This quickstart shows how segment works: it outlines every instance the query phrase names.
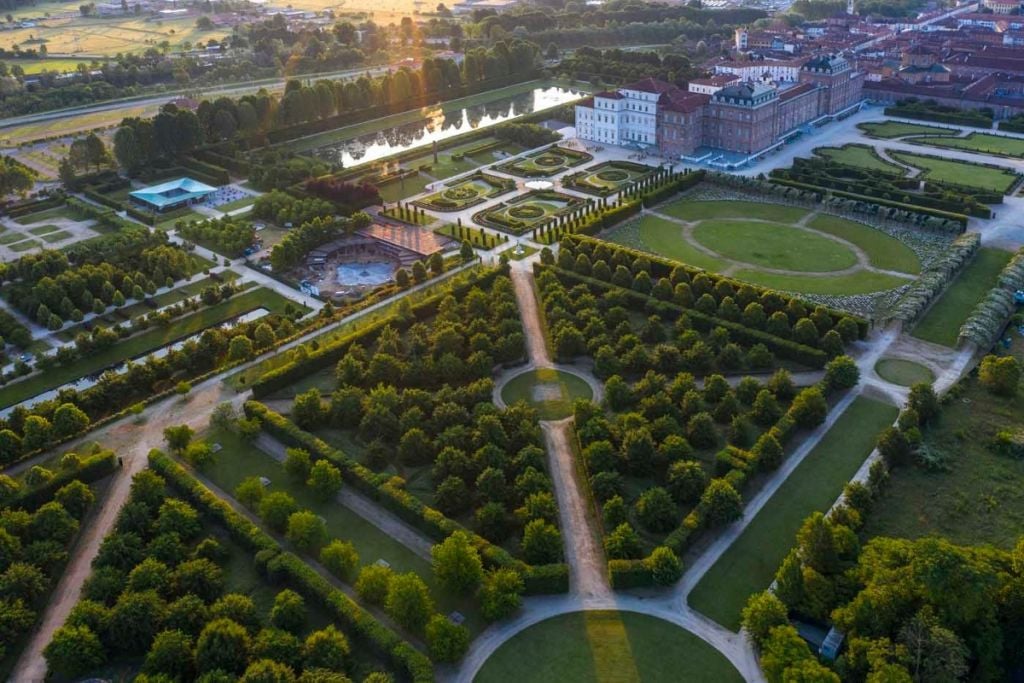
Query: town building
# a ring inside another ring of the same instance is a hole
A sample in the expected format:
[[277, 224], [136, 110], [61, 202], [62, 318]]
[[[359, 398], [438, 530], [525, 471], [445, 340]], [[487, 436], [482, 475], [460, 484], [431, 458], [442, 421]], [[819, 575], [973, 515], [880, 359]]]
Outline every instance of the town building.
[[602, 144], [630, 146], [643, 150], [656, 150], [662, 155], [675, 158], [700, 156], [706, 149], [750, 156], [765, 150], [809, 122], [834, 116], [857, 106], [861, 100], [863, 75], [853, 69], [844, 57], [834, 53], [803, 60], [789, 81], [779, 81], [766, 77], [745, 79], [733, 72], [722, 72], [711, 77], [692, 81], [686, 90], [656, 79], [648, 78], [612, 91], [598, 93], [576, 105], [576, 135], [581, 139]]

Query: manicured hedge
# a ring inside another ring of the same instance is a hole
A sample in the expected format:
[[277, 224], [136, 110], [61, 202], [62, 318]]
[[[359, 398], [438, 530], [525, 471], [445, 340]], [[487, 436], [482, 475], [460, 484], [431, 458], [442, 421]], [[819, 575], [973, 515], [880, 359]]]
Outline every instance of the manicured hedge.
[[359, 606], [298, 557], [284, 550], [274, 539], [216, 495], [167, 455], [156, 449], [149, 453], [149, 465], [167, 480], [169, 484], [184, 496], [199, 510], [225, 527], [233, 538], [248, 550], [254, 553], [257, 566], [271, 579], [292, 585], [309, 600], [315, 600], [324, 608], [329, 610], [346, 629], [378, 654], [388, 659], [413, 681], [426, 683], [434, 680], [433, 669], [429, 659]]
[[588, 286], [596, 293], [603, 289], [617, 288], [633, 299], [647, 312], [659, 313], [666, 317], [676, 318], [681, 314], [687, 315], [695, 329], [705, 333], [717, 327], [722, 327], [728, 330], [731, 340], [750, 345], [761, 343], [778, 356], [815, 368], [823, 368], [829, 359], [824, 351], [773, 335], [761, 330], [750, 328], [742, 324], [707, 315], [693, 308], [687, 308], [671, 302], [659, 300], [634, 290], [619, 288], [610, 283], [553, 266], [534, 265], [537, 271], [547, 268], [555, 272], [559, 278], [570, 279]]
[[642, 560], [609, 560], [608, 565], [609, 577], [612, 588], [617, 589], [626, 589], [644, 587], [651, 587], [657, 585], [648, 562]]
[[118, 466], [118, 459], [113, 451], [107, 450], [85, 458], [76, 469], [59, 469], [50, 480], [34, 487], [22, 489], [8, 500], [2, 501], [5, 506], [21, 508], [32, 510], [53, 499], [55, 492], [72, 481], [78, 480], [88, 484], [98, 480], [113, 472]]
[[61, 194], [47, 198], [16, 203], [8, 205], [4, 210], [7, 216], [11, 218], [15, 218], [53, 208], [63, 205], [65, 199]]
[[213, 178], [219, 181], [214, 184], [218, 186], [226, 185], [230, 183], [230, 175], [226, 169], [217, 165], [188, 156], [183, 156], [178, 159], [181, 166], [188, 170], [191, 173], [200, 173], [210, 178]]
[[403, 323], [396, 315], [389, 316], [359, 331], [328, 343], [311, 352], [301, 360], [292, 361], [266, 373], [252, 384], [253, 397], [259, 398], [290, 385], [309, 374], [334, 365], [345, 355], [351, 345], [356, 342], [371, 343], [381, 331], [388, 326], [402, 330], [417, 321], [425, 320], [434, 315], [441, 300], [451, 294], [457, 297], [475, 286], [485, 288], [499, 275], [507, 272], [507, 267], [489, 270], [450, 292], [445, 291], [433, 296], [414, 306], [412, 310], [414, 320]]

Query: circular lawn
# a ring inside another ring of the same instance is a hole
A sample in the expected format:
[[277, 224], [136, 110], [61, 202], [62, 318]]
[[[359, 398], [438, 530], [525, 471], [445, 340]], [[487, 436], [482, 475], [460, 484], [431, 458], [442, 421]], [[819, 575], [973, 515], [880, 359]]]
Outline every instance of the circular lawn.
[[847, 269], [857, 265], [857, 256], [849, 247], [823, 235], [778, 223], [722, 219], [702, 220], [695, 228], [693, 234], [695, 240], [705, 247], [727, 258], [760, 267], [800, 272], [829, 272]]
[[890, 383], [908, 387], [921, 382], [932, 383], [935, 378], [933, 373], [928, 367], [909, 360], [894, 358], [883, 358], [876, 363], [875, 370], [879, 377]]
[[519, 633], [505, 643], [486, 661], [473, 683], [583, 683], [612, 681], [654, 683], [729, 683], [743, 681], [742, 677], [723, 655], [696, 636], [670, 623], [651, 616], [628, 612], [606, 611], [586, 611], [557, 616], [537, 624]]
[[501, 398], [508, 406], [522, 399], [537, 410], [540, 420], [558, 420], [571, 416], [573, 412], [573, 403], [577, 398], [592, 399], [593, 393], [588, 383], [582, 378], [572, 373], [551, 369], [537, 369], [525, 372], [510, 379], [501, 390]]

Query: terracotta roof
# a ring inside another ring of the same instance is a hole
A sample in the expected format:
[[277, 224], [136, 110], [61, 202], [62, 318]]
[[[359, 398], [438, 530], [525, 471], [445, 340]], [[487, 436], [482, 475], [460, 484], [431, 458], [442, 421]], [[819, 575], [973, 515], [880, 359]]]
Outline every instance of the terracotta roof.
[[721, 74], [717, 74], [707, 78], [692, 79], [690, 83], [701, 85], [714, 86], [723, 86], [741, 78], [739, 75], [732, 73], [723, 73]]
[[811, 83], [802, 83], [785, 89], [780, 92], [779, 99], [782, 102], [814, 90], [818, 87]]
[[659, 108], [682, 113], [690, 113], [699, 109], [708, 103], [711, 99], [710, 95], [699, 93], [685, 93], [680, 91], [663, 94], [659, 100]]
[[589, 107], [592, 108], [594, 103], [594, 97], [588, 97], [584, 99], [577, 102], [576, 105], [577, 106]]

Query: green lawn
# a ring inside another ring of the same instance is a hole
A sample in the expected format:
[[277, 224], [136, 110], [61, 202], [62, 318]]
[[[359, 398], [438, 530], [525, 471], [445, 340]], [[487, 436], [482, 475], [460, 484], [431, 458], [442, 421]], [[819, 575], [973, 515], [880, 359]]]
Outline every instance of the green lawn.
[[62, 218], [72, 220], [80, 220], [74, 212], [67, 206], [60, 206], [25, 215], [15, 219], [15, 222], [21, 225], [28, 225], [58, 218]]
[[909, 387], [922, 382], [932, 383], [935, 378], [933, 373], [928, 367], [909, 360], [894, 358], [883, 358], [876, 363], [875, 370], [882, 379], [895, 384]]
[[413, 176], [404, 178], [383, 184], [378, 187], [381, 197], [386, 202], [392, 203], [423, 192], [432, 179], [423, 174], [417, 174]]
[[687, 598], [691, 606], [728, 628], [738, 630], [740, 626], [740, 613], [750, 595], [765, 589], [770, 585], [777, 569], [794, 542], [796, 533], [806, 517], [816, 511], [827, 511], [873, 449], [878, 434], [895, 420], [898, 410], [893, 406], [859, 396], [846, 410], [818, 444], [769, 500], [738, 538], [703, 577]]
[[907, 142], [945, 148], [959, 149], [987, 154], [1017, 158], [1024, 158], [1024, 139], [1010, 137], [988, 133], [973, 132], [963, 138], [941, 138], [937, 139], [932, 137], [910, 138]]
[[993, 168], [972, 163], [950, 160], [890, 150], [889, 155], [895, 159], [922, 169], [924, 179], [949, 183], [996, 193], [1006, 193], [1019, 176], [1012, 171], [1002, 168]]
[[[381, 212], [381, 215], [386, 216], [398, 221], [415, 225], [430, 225], [438, 221], [438, 218], [428, 213], [411, 212], [403, 215], [402, 211], [397, 206], [393, 206]], [[410, 210], [414, 207], [410, 206]]]
[[968, 264], [913, 329], [913, 336], [931, 342], [951, 347], [955, 346], [958, 338], [960, 327], [976, 305], [996, 283], [999, 273], [1011, 257], [1011, 253], [992, 248], [981, 248], [972, 262]]
[[887, 139], [897, 138], [909, 135], [955, 135], [958, 131], [930, 125], [906, 123], [892, 120], [881, 122], [870, 122], [858, 124], [858, 128], [871, 137]]
[[658, 211], [679, 219], [690, 222], [707, 219], [732, 218], [756, 218], [784, 223], [795, 223], [808, 214], [808, 210], [777, 204], [742, 201], [694, 201], [682, 199], [670, 204], [658, 207]]
[[230, 494], [243, 479], [251, 476], [268, 478], [271, 482], [268, 491], [283, 491], [291, 495], [301, 508], [309, 509], [324, 518], [330, 536], [351, 542], [359, 554], [361, 567], [384, 559], [396, 572], [416, 572], [426, 582], [443, 613], [458, 610], [467, 617], [466, 625], [476, 633], [485, 625], [472, 599], [446, 594], [434, 577], [431, 564], [348, 508], [333, 501], [323, 502], [302, 482], [289, 476], [282, 464], [233, 433], [221, 430], [212, 430], [207, 436], [209, 443], [220, 443], [222, 447], [211, 464], [202, 471], [210, 480]]
[[274, 312], [282, 312], [288, 300], [271, 290], [262, 288], [237, 295], [226, 301], [176, 320], [170, 326], [152, 328], [122, 341], [110, 348], [89, 354], [69, 365], [61, 366], [0, 388], [0, 406], [8, 406], [25, 400], [79, 378], [102, 370], [123, 360], [151, 352], [176, 340], [195, 333], [252, 310], [262, 307]]
[[537, 410], [540, 420], [558, 420], [571, 416], [573, 411], [573, 403], [577, 398], [592, 399], [592, 392], [587, 382], [578, 376], [573, 374], [551, 369], [539, 369], [513, 377], [503, 388], [501, 394], [503, 400], [509, 405], [521, 400], [525, 401]]
[[877, 268], [912, 274], [920, 273], [920, 261], [915, 253], [906, 244], [882, 231], [861, 223], [826, 214], [819, 214], [808, 223], [808, 227], [836, 236], [854, 244], [866, 253], [871, 264]]
[[28, 229], [28, 233], [38, 236], [42, 236], [60, 230], [60, 226], [49, 224], [39, 226], [37, 227]]
[[744, 680], [724, 656], [696, 636], [668, 622], [646, 615], [628, 612], [606, 611], [588, 611], [561, 615], [541, 622], [521, 632], [503, 644], [486, 662], [475, 678], [473, 683], [640, 683], [664, 683], [685, 681], [689, 683], [730, 683]]
[[30, 239], [7, 245], [9, 249], [14, 252], [23, 252], [41, 245], [38, 240]]
[[[181, 286], [153, 297], [154, 302], [161, 308], [201, 293], [204, 288], [211, 286], [220, 286], [223, 282], [218, 282], [210, 277], [206, 277], [199, 280], [185, 284]], [[231, 270], [224, 270], [217, 274], [225, 281], [232, 281], [238, 278], [238, 274]]]
[[[924, 439], [925, 446], [944, 458], [947, 468], [943, 470], [929, 470], [916, 466], [901, 467], [893, 470], [880, 498], [867, 516], [863, 534], [867, 536], [893, 536], [913, 539], [931, 535], [947, 538], [953, 543], [967, 545], [992, 544], [1009, 551], [1014, 547], [1024, 528], [1024, 459], [997, 454], [987, 447], [991, 438], [999, 430], [1024, 431], [1024, 392], [1010, 398], [994, 396], [980, 387], [975, 376], [964, 380], [966, 389], [962, 395], [945, 405], [937, 422], [925, 430]], [[1015, 336], [1014, 352], [1020, 360], [1024, 340]]]
[[871, 171], [879, 171], [890, 174], [905, 175], [907, 170], [899, 166], [883, 159], [877, 154], [873, 148], [867, 145], [848, 144], [838, 148], [829, 147], [816, 149], [815, 154], [819, 156], [847, 166], [855, 167]]
[[25, 234], [14, 230], [10, 230], [0, 236], [0, 245], [10, 245], [21, 241], [28, 238]]
[[822, 236], [784, 224], [741, 220], [714, 219], [701, 221], [694, 230], [693, 236], [698, 243], [727, 258], [760, 267], [801, 272], [828, 272], [846, 269], [857, 265], [857, 258], [854, 252], [840, 243]]
[[53, 243], [67, 239], [73, 236], [73, 233], [62, 230], [48, 233], [42, 236], [43, 240], [48, 243]]
[[254, 195], [251, 195], [214, 207], [217, 210], [223, 212], [227, 212], [249, 206], [253, 205], [258, 197]]

